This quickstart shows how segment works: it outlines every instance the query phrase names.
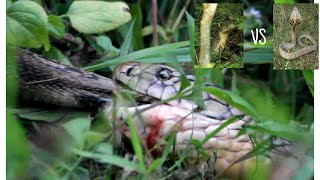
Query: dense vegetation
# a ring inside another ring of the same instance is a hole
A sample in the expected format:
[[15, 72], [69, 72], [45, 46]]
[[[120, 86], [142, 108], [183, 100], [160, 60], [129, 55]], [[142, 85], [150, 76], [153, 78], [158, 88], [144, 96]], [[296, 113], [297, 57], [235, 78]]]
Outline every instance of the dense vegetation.
[[[139, 141], [137, 134], [132, 133], [133, 138], [119, 144], [114, 141], [117, 137], [114, 129], [112, 129], [103, 115], [92, 118], [90, 110], [85, 111], [46, 106], [37, 106], [31, 103], [22, 103], [18, 101], [18, 77], [15, 61], [15, 47], [27, 48], [49, 59], [53, 59], [105, 75], [110, 77], [114, 65], [133, 60], [151, 63], [165, 63], [182, 70], [180, 63], [189, 67], [196, 55], [193, 47], [195, 40], [193, 11], [191, 1], [158, 1], [157, 7], [152, 1], [138, 1], [141, 3], [126, 3], [107, 4], [110, 2], [80, 1], [62, 1], [58, 0], [42, 1], [7, 1], [7, 100], [7, 137], [7, 179], [32, 178], [51, 179], [138, 178], [149, 177], [178, 178], [185, 173], [190, 178], [198, 178], [203, 176], [198, 172], [194, 173], [188, 165], [188, 156], [175, 154], [167, 155], [168, 149], [173, 145], [172, 136], [169, 140], [167, 151], [160, 157], [154, 158], [149, 157]], [[185, 68], [196, 75], [196, 83], [200, 85], [194, 91], [201, 90], [204, 78], [232, 91], [218, 91], [211, 89], [213, 93], [252, 116], [256, 121], [259, 128], [249, 127], [244, 129], [243, 133], [251, 134], [254, 138], [263, 135], [270, 137], [282, 137], [304, 143], [304, 149], [310, 157], [298, 171], [296, 177], [312, 177], [313, 169], [307, 169], [313, 161], [313, 71], [273, 71], [269, 52], [264, 56], [260, 48], [259, 59], [254, 56], [255, 48], [245, 62], [245, 70]], [[269, 12], [271, 8], [265, 8], [270, 1], [246, 5], [246, 11], [253, 4]], [[266, 172], [259, 171], [253, 178], [262, 179]], [[113, 24], [108, 23], [110, 14], [118, 16]], [[263, 18], [261, 26], [269, 26], [270, 21]], [[90, 11], [101, 6], [102, 10]], [[194, 101], [198, 101], [197, 96], [193, 96]], [[269, 145], [264, 142], [260, 147]], [[109, 12], [103, 9], [111, 7]], [[134, 126], [130, 128], [134, 133]]]
[[[243, 4], [236, 3], [230, 4], [225, 3], [218, 5], [217, 11], [215, 13], [211, 26], [210, 39], [211, 43], [210, 47], [211, 53], [211, 64], [207, 67], [222, 68], [239, 68], [243, 67], [243, 8]], [[196, 63], [197, 65], [199, 60], [200, 42], [200, 22], [203, 15], [203, 9], [202, 4], [198, 3], [195, 7], [195, 48], [198, 54], [196, 58]], [[226, 44], [224, 44], [222, 49], [219, 44], [225, 39]], [[225, 31], [224, 35], [219, 35], [223, 33]], [[216, 49], [220, 49], [217, 52]]]

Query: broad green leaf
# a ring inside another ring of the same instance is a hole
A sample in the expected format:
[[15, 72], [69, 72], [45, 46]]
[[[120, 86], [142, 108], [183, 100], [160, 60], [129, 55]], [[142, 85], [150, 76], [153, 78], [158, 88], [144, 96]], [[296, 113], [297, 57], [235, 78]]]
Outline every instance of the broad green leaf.
[[71, 135], [74, 140], [75, 146], [80, 149], [82, 149], [84, 145], [86, 138], [88, 132], [90, 127], [91, 122], [89, 118], [76, 118], [65, 123], [63, 126], [67, 132]]
[[126, 159], [115, 155], [111, 155], [96, 153], [89, 152], [77, 150], [74, 150], [75, 153], [83, 157], [95, 159], [100, 162], [115, 165], [120, 167], [127, 168], [135, 170], [140, 171], [139, 166], [136, 164]]
[[129, 12], [129, 8], [128, 5], [122, 2], [115, 2], [93, 1], [74, 1], [71, 5], [66, 15], [69, 17], [73, 28], [80, 32], [88, 34], [96, 33], [100, 33], [115, 29], [121, 25], [126, 23], [131, 20], [131, 16]]
[[48, 50], [50, 46], [49, 42], [47, 26], [47, 16], [45, 12], [41, 6], [36, 3], [32, 1], [17, 1], [13, 3], [7, 10], [6, 24], [7, 26], [7, 43], [22, 47], [34, 48], [38, 48], [43, 45]]
[[49, 34], [58, 39], [59, 39], [63, 38], [65, 31], [65, 27], [63, 23], [61, 18], [57, 16], [51, 15], [48, 18], [48, 28]]
[[113, 148], [112, 144], [108, 143], [99, 143], [99, 145], [98, 143], [94, 149], [96, 153], [109, 154], [111, 154], [109, 155], [113, 154]]
[[86, 147], [89, 148], [93, 147], [94, 146], [98, 143], [104, 140], [106, 136], [106, 133], [104, 133], [93, 131], [89, 131], [87, 134], [87, 135], [86, 139], [87, 143]]
[[53, 46], [52, 45], [49, 51], [45, 51], [43, 52], [43, 56], [47, 58], [48, 59], [56, 60], [57, 61], [61, 63], [61, 64], [70, 65], [71, 65], [71, 62], [70, 61], [60, 50]]
[[97, 45], [99, 45], [104, 51], [105, 56], [109, 58], [112, 58], [118, 55], [120, 51], [120, 50], [113, 46], [111, 39], [107, 36], [98, 36], [100, 37], [96, 37], [96, 41]]

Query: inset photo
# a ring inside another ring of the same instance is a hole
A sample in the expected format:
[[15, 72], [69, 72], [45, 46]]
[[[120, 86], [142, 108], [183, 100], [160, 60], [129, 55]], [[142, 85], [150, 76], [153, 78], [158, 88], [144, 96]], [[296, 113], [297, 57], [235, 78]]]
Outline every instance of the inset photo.
[[196, 3], [195, 8], [195, 49], [196, 53], [195, 64], [195, 68], [243, 68], [243, 13], [244, 7], [242, 3]]
[[319, 20], [318, 17], [319, 10], [318, 9], [318, 4], [306, 4], [300, 3], [298, 4], [274, 4], [273, 13], [274, 31], [273, 35], [274, 39], [273, 50], [273, 69], [278, 70], [288, 70], [292, 69], [301, 70], [311, 70], [319, 68], [318, 45], [319, 38], [318, 29]]

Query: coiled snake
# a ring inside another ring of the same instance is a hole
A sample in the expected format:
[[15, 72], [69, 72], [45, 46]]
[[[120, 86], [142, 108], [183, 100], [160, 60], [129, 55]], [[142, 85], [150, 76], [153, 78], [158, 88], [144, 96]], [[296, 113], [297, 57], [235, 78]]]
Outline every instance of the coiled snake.
[[[198, 107], [195, 103], [189, 100], [183, 99], [173, 100], [141, 112], [140, 116], [134, 116], [137, 111], [150, 106], [150, 104], [144, 104], [137, 107], [119, 107], [117, 110], [117, 116], [118, 122], [130, 116], [135, 117], [134, 122], [141, 137], [143, 142], [151, 149], [157, 144], [161, 146], [157, 150], [161, 152], [166, 144], [165, 137], [171, 134], [173, 131], [177, 131], [175, 145], [178, 150], [186, 149], [190, 139], [202, 140], [229, 119], [235, 116], [239, 116], [239, 118], [221, 130], [213, 137], [203, 144], [202, 148], [217, 158], [214, 167], [217, 172], [223, 172], [231, 165], [252, 150], [253, 145], [248, 134], [237, 136], [242, 127], [250, 122], [250, 117], [213, 95], [203, 91], [202, 96], [207, 110], [191, 113]], [[119, 90], [120, 86], [112, 80], [96, 74], [83, 71], [77, 68], [61, 65], [52, 61], [48, 61], [38, 55], [20, 49], [18, 61], [21, 83], [22, 96], [35, 101], [40, 101], [53, 104], [73, 107], [98, 105], [97, 106], [105, 105], [107, 114], [111, 114], [109, 105], [112, 93]], [[163, 65], [153, 65], [130, 62], [117, 66], [114, 70], [114, 79], [121, 84], [125, 84], [134, 90], [138, 92], [137, 96], [138, 100], [141, 96], [148, 96], [160, 100], [165, 100], [176, 95], [180, 88], [181, 84], [180, 72], [170, 67]], [[256, 161], [253, 158], [237, 163], [228, 170], [228, 176], [235, 177], [242, 173]], [[285, 141], [281, 141], [281, 151], [288, 152], [289, 144]], [[128, 128], [124, 124], [120, 129], [123, 133], [129, 136]], [[187, 75], [187, 79], [193, 84], [195, 79], [193, 75]], [[215, 86], [213, 83], [207, 86]]]
[[[289, 19], [291, 26], [291, 31], [290, 31], [292, 43], [282, 43], [280, 44], [278, 49], [281, 56], [286, 59], [289, 60], [295, 59], [303, 55], [311, 52], [316, 50], [317, 48], [317, 43], [314, 39], [314, 38], [307, 34], [303, 34], [297, 37], [296, 36], [295, 30], [296, 26], [302, 22], [302, 19], [297, 7], [295, 7], [292, 12]], [[299, 47], [300, 46], [304, 48], [298, 50], [294, 52], [288, 52], [285, 50], [289, 50], [295, 47], [297, 43], [298, 40]], [[307, 46], [300, 40], [305, 39], [303, 38], [310, 40], [312, 44], [313, 45]]]

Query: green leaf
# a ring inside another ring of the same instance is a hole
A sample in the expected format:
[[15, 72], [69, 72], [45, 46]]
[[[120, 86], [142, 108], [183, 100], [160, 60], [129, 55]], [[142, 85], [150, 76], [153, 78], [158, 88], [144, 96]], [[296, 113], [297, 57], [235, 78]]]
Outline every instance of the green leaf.
[[190, 53], [192, 60], [193, 63], [196, 64], [195, 61], [195, 41], [194, 37], [195, 31], [195, 21], [193, 17], [186, 11], [187, 20], [188, 24], [188, 29], [190, 41]]
[[107, 36], [98, 36], [100, 37], [96, 37], [96, 41], [97, 45], [99, 45], [104, 51], [104, 53], [107, 58], [111, 58], [116, 56], [118, 55], [120, 51], [115, 47], [113, 45], [111, 39]]
[[230, 124], [237, 120], [239, 120], [237, 119], [241, 116], [235, 116], [231, 118], [226, 121], [222, 124], [216, 129], [213, 131], [202, 140], [200, 144], [199, 142], [199, 147], [196, 148], [199, 148], [204, 144], [207, 142], [218, 133], [223, 129], [229, 125]]
[[295, 3], [295, 1], [293, 0], [275, 0], [275, 3], [284, 3], [288, 4], [286, 3], [290, 4], [291, 3]]
[[36, 3], [32, 1], [16, 1], [8, 8], [7, 13], [6, 22], [7, 28], [6, 33], [7, 31], [7, 43], [22, 47], [34, 48], [38, 48], [44, 45], [45, 49], [48, 50], [50, 46], [49, 42], [47, 26], [47, 16], [45, 12], [41, 6]]
[[94, 146], [98, 143], [102, 141], [106, 138], [106, 133], [104, 133], [93, 131], [89, 131], [87, 134], [87, 135], [86, 139], [87, 143], [86, 147], [89, 148], [93, 147]]
[[165, 161], [166, 161], [168, 156], [171, 151], [173, 146], [174, 146], [174, 141], [176, 138], [176, 132], [175, 132], [171, 134], [168, 141], [167, 142], [166, 146], [162, 154], [161, 158], [159, 158], [152, 162], [152, 164], [148, 167], [147, 172], [147, 174], [149, 174], [159, 167], [161, 167]]
[[128, 54], [130, 50], [132, 42], [132, 39], [133, 27], [135, 23], [135, 20], [133, 20], [130, 26], [129, 30], [127, 30], [127, 33], [124, 41], [121, 47], [120, 52], [120, 56], [123, 56]]
[[136, 155], [139, 162], [140, 171], [141, 169], [144, 172], [146, 169], [144, 162], [144, 156], [141, 144], [139, 138], [140, 140], [140, 138], [134, 123], [133, 122], [132, 118], [129, 118], [127, 122], [130, 130], [130, 137], [131, 141], [135, 154]]
[[48, 28], [49, 34], [58, 39], [59, 39], [63, 38], [65, 31], [65, 27], [63, 23], [61, 18], [57, 16], [51, 15], [48, 18]]
[[39, 110], [41, 111], [32, 111], [32, 109], [29, 110], [31, 111], [25, 111], [25, 109], [20, 112], [17, 113], [20, 118], [36, 121], [54, 122], [62, 118], [65, 114], [61, 112], [57, 111]]
[[[153, 47], [137, 51], [136, 51], [125, 56], [118, 57], [113, 59], [109, 59], [105, 57], [102, 58], [98, 60], [92, 65], [88, 66], [83, 69], [90, 70], [95, 70], [107, 67], [113, 65], [120, 64], [125, 62], [132, 61], [144, 58], [144, 57], [157, 56], [157, 60], [158, 62], [162, 60], [159, 56], [165, 54], [178, 48], [184, 47], [189, 45], [189, 41], [184, 41], [180, 42]], [[169, 59], [164, 61], [169, 62]]]
[[131, 16], [129, 12], [129, 8], [128, 5], [122, 2], [114, 2], [92, 1], [74, 1], [71, 5], [66, 15], [69, 17], [73, 28], [80, 32], [88, 34], [96, 33], [100, 33], [115, 29], [121, 25], [126, 23], [131, 20]]
[[244, 63], [260, 64], [263, 63], [272, 63], [272, 55], [273, 47], [269, 46], [267, 46], [265, 47], [255, 48], [250, 50], [244, 51]]
[[108, 154], [112, 155], [110, 154], [113, 154], [113, 150], [114, 146], [113, 148], [112, 144], [108, 143], [99, 143], [94, 149], [96, 153]]
[[135, 4], [131, 4], [131, 6], [130, 6], [133, 18], [135, 21], [133, 29], [133, 33], [132, 42], [134, 50], [139, 50], [143, 48], [143, 44], [142, 29], [142, 19], [143, 17], [141, 7], [141, 3], [133, 3]]
[[52, 59], [57, 61], [61, 63], [61, 64], [70, 65], [71, 65], [71, 62], [70, 61], [60, 50], [53, 46], [52, 45], [49, 51], [45, 51], [43, 52], [43, 56], [49, 59]]
[[24, 176], [24, 173], [27, 173], [26, 170], [28, 168], [29, 162], [29, 151], [27, 142], [28, 142], [26, 138], [23, 130], [15, 116], [10, 113], [11, 112], [6, 111], [6, 118], [7, 116], [6, 123], [6, 128], [7, 132], [6, 141], [6, 152], [7, 152], [6, 156], [7, 164], [6, 162], [7, 167], [6, 172], [8, 180], [9, 179], [18, 179]]
[[314, 71], [312, 70], [306, 70], [302, 71], [303, 73], [303, 75], [307, 84], [312, 95], [314, 96]]
[[6, 9], [8, 9], [11, 5], [12, 4], [11, 0], [6, 0]]
[[[157, 33], [166, 41], [168, 41], [168, 38], [166, 33], [163, 27], [159, 25], [157, 25]], [[144, 36], [151, 35], [153, 31], [153, 27], [154, 26], [150, 25], [145, 27], [142, 29], [142, 36]]]
[[137, 164], [135, 164], [132, 162], [128, 160], [121, 157], [115, 155], [111, 155], [96, 153], [89, 152], [77, 150], [74, 150], [75, 153], [83, 157], [95, 159], [100, 162], [105, 163], [112, 164], [120, 167], [127, 168], [135, 170], [140, 171], [140, 170]]
[[313, 139], [310, 139], [310, 134], [309, 134], [300, 127], [296, 127], [295, 125], [291, 124], [278, 123], [273, 121], [266, 121], [264, 122], [260, 122], [253, 126], [247, 126], [243, 128], [243, 131], [251, 130], [255, 131], [254, 132], [250, 134], [256, 134], [256, 132], [273, 135], [279, 137], [289, 140], [297, 142], [302, 142], [306, 145], [314, 144], [313, 143]]
[[65, 123], [63, 126], [67, 132], [71, 135], [74, 140], [75, 146], [80, 149], [82, 149], [84, 146], [85, 140], [90, 127], [91, 122], [89, 118], [76, 118]]

